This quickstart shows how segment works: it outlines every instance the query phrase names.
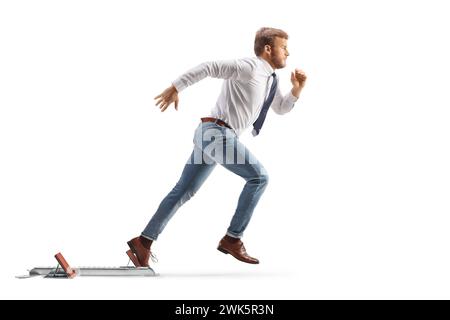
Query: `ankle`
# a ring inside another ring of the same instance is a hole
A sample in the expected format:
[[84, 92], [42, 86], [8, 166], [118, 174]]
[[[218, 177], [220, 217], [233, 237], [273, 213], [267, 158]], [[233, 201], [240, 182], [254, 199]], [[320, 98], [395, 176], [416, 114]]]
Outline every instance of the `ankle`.
[[153, 242], [153, 240], [148, 239], [142, 236], [140, 236], [139, 239], [142, 245], [148, 250], [150, 250], [151, 246]]
[[229, 242], [232, 243], [236, 243], [240, 241], [240, 238], [230, 237], [232, 236], [226, 235], [225, 235], [224, 239]]

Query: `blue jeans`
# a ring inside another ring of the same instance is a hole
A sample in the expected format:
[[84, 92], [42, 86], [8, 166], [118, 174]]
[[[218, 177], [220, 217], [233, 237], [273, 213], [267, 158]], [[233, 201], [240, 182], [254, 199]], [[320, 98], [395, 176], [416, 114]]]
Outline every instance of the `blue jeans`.
[[246, 183], [240, 195], [237, 207], [227, 231], [228, 235], [240, 239], [250, 220], [256, 206], [268, 183], [268, 174], [262, 165], [239, 140], [234, 130], [220, 126], [213, 122], [199, 123], [194, 136], [194, 149], [186, 164], [179, 180], [174, 187], [162, 201], [159, 207], [142, 233], [145, 238], [156, 240], [176, 211], [187, 201], [192, 198], [209, 176], [218, 163], [230, 171], [244, 178]]

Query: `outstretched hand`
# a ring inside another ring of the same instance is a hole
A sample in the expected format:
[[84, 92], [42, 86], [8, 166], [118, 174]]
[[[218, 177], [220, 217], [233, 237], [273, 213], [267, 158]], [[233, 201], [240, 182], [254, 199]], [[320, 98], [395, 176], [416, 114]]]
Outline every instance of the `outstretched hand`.
[[164, 112], [173, 102], [175, 106], [175, 108], [178, 112], [178, 104], [179, 100], [178, 96], [178, 92], [175, 87], [173, 85], [166, 89], [160, 94], [153, 99], [157, 100], [157, 101], [155, 105], [160, 107], [161, 112]]

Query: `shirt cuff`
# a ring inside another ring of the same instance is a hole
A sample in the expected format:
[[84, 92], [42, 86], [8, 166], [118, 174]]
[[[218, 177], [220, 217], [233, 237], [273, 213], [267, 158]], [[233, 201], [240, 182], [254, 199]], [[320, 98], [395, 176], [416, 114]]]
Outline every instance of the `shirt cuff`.
[[188, 86], [181, 78], [177, 78], [176, 80], [171, 83], [173, 84], [176, 89], [178, 93], [185, 89]]
[[297, 101], [300, 98], [298, 98], [292, 94], [292, 92], [290, 91], [288, 96], [287, 98], [287, 102], [288, 102], [292, 105], [294, 105]]

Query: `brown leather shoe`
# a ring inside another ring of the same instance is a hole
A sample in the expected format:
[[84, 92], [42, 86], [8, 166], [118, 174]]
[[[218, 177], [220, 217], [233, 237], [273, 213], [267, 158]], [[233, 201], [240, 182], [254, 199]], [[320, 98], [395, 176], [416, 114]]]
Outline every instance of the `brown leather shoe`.
[[149, 267], [149, 263], [148, 262], [151, 255], [151, 251], [143, 246], [143, 245], [139, 237], [137, 237], [127, 242], [127, 243], [130, 248], [132, 252], [136, 257], [140, 265], [136, 265], [135, 260], [131, 259], [137, 268], [138, 267]]
[[217, 249], [222, 252], [226, 254], [230, 254], [237, 259], [243, 262], [253, 264], [259, 264], [259, 260], [248, 255], [244, 246], [243, 242], [239, 239], [231, 237], [227, 235], [223, 238], [222, 238]]

